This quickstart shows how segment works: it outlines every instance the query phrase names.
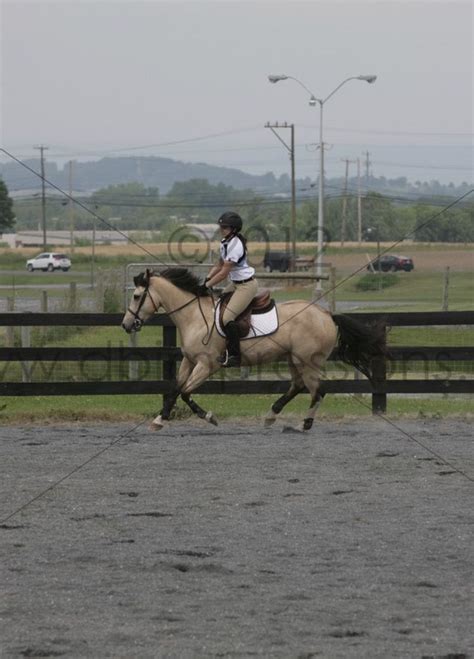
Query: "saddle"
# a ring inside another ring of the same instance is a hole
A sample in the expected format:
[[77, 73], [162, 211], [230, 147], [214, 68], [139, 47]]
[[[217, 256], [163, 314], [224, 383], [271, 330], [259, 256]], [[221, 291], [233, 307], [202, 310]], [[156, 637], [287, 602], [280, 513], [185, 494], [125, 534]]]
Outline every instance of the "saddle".
[[[274, 301], [270, 296], [270, 291], [267, 289], [263, 289], [251, 302], [248, 306], [235, 320], [238, 326], [239, 338], [242, 338], [247, 336], [250, 330], [251, 322], [251, 318], [253, 314], [262, 314], [271, 310], [274, 305]], [[219, 306], [219, 321], [222, 328], [223, 326], [223, 314], [233, 293], [229, 292], [221, 296]]]

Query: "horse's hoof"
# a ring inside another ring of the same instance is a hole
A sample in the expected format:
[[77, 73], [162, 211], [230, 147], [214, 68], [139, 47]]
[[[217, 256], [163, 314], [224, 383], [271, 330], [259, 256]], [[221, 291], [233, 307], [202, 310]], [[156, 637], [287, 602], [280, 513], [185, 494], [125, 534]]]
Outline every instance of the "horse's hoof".
[[154, 431], [158, 431], [162, 430], [165, 424], [164, 423], [162, 419], [161, 415], [160, 415], [154, 419], [150, 425], [150, 430]]
[[272, 426], [275, 422], [276, 420], [276, 416], [272, 416], [270, 415], [264, 418], [264, 427], [268, 427]]
[[302, 426], [292, 427], [294, 426], [284, 426], [282, 429], [282, 433], [302, 434], [303, 430]]
[[205, 416], [205, 420], [209, 423], [215, 426], [218, 426], [218, 423], [216, 419], [211, 411], [208, 411]]

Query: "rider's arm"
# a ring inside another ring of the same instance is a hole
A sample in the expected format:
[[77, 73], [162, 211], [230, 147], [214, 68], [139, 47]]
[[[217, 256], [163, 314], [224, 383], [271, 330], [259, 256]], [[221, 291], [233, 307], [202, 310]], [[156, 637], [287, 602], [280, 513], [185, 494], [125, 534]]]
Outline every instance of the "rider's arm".
[[222, 259], [219, 259], [218, 263], [217, 263], [211, 268], [206, 277], [206, 282], [210, 280], [217, 272], [219, 272], [223, 264], [224, 263]]
[[222, 261], [219, 265], [214, 267], [210, 272], [211, 276], [207, 279], [206, 284], [209, 287], [213, 287], [218, 283], [226, 279], [229, 273], [233, 268], [235, 264], [231, 261]]

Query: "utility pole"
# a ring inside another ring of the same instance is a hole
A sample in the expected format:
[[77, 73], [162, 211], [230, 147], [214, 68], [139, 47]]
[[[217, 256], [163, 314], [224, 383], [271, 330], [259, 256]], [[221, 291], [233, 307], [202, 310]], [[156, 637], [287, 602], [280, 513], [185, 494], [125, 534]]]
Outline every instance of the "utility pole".
[[366, 180], [366, 190], [368, 191], [369, 186], [370, 170], [370, 164], [371, 164], [369, 151], [366, 151], [365, 154], [366, 158], [365, 165], [366, 172], [365, 176]]
[[73, 170], [73, 163], [72, 159], [69, 163], [69, 213], [70, 235], [70, 245], [71, 253], [74, 253], [74, 209], [72, 197], [72, 192]]
[[341, 240], [340, 244], [342, 248], [344, 245], [346, 233], [347, 205], [347, 191], [348, 183], [349, 163], [355, 163], [356, 161], [348, 159], [341, 159], [346, 164], [345, 169], [345, 173], [343, 193], [342, 219], [341, 226]]
[[358, 190], [358, 201], [357, 205], [358, 215], [358, 243], [360, 247], [362, 238], [362, 212], [361, 189], [360, 165], [360, 160], [358, 157], [357, 162], [357, 168]]
[[34, 147], [40, 151], [41, 174], [42, 186], [42, 220], [43, 246], [43, 251], [45, 251], [47, 243], [46, 226], [46, 208], [45, 185], [45, 180], [44, 157], [44, 151], [48, 149], [48, 147], [43, 145], [39, 145]]
[[[268, 122], [264, 126], [270, 129], [287, 150], [289, 152], [291, 164], [291, 248], [291, 254], [292, 254], [290, 271], [296, 270], [296, 196], [295, 173], [295, 152], [294, 129], [294, 124], [288, 124], [286, 121], [283, 125], [278, 123], [272, 124]], [[289, 128], [291, 132], [290, 143], [290, 147], [275, 130], [280, 128]]]

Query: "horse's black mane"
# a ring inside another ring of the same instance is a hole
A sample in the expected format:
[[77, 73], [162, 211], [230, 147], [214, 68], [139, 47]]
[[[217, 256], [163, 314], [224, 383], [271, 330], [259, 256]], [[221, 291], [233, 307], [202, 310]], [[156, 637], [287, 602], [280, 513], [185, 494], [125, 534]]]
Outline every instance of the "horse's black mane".
[[179, 288], [195, 295], [204, 296], [210, 295], [210, 291], [204, 292], [202, 291], [200, 279], [187, 269], [178, 267], [176, 268], [170, 268], [163, 271], [159, 274]]

